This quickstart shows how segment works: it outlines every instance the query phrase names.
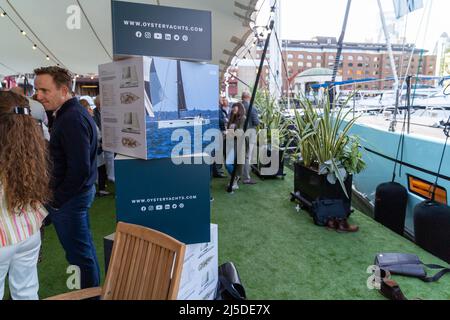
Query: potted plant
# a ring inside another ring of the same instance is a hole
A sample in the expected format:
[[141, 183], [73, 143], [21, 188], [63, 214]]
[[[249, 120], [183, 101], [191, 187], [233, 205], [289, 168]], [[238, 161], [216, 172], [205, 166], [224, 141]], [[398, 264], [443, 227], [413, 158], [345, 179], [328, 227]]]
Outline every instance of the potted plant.
[[263, 163], [259, 156], [259, 151], [257, 158], [258, 160], [256, 164], [252, 166], [253, 170], [260, 178], [269, 177], [284, 177], [284, 156], [285, 146], [289, 132], [288, 129], [288, 123], [284, 117], [282, 112], [283, 110], [274, 97], [272, 97], [268, 91], [258, 91], [255, 100], [255, 104], [258, 110], [260, 122], [259, 128], [260, 130], [260, 138], [258, 142], [258, 149], [268, 156], [270, 158], [273, 152], [277, 152], [279, 156], [278, 159], [278, 172], [265, 173], [264, 168], [270, 168], [273, 163]]
[[361, 145], [357, 137], [349, 135], [349, 131], [358, 118], [348, 117], [351, 110], [345, 111], [341, 108], [331, 109], [328, 97], [323, 97], [315, 106], [306, 98], [299, 99], [301, 110], [295, 110], [295, 115], [292, 120], [293, 134], [298, 144], [294, 165], [295, 176], [294, 185], [294, 195], [298, 197], [302, 203], [308, 206], [315, 200], [319, 198], [342, 199], [349, 214], [351, 210], [351, 197], [352, 175], [361, 172], [365, 167], [360, 150]]

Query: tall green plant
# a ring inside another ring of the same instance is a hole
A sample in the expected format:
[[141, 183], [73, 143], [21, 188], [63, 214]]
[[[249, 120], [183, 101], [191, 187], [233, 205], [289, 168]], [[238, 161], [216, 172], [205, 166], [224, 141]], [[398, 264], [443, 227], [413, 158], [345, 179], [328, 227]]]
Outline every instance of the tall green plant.
[[283, 110], [274, 97], [272, 97], [268, 91], [259, 90], [255, 98], [255, 104], [259, 112], [260, 122], [260, 129], [267, 129], [268, 138], [267, 142], [271, 145], [272, 139], [273, 130], [278, 130], [279, 138], [281, 144], [286, 143], [289, 134], [288, 127], [288, 122], [284, 120], [283, 114]]
[[349, 135], [349, 131], [357, 119], [348, 117], [352, 110], [345, 111], [341, 108], [331, 109], [330, 103], [328, 97], [319, 100], [318, 105], [314, 106], [308, 99], [301, 97], [299, 98], [301, 109], [295, 110], [295, 114], [292, 124], [295, 129], [293, 132], [295, 139], [299, 143], [297, 152], [304, 166], [314, 168], [318, 170], [319, 174], [327, 174], [327, 178], [330, 183], [334, 183], [338, 180], [344, 192], [348, 196], [344, 184], [347, 174], [352, 174], [357, 173], [364, 169], [365, 165], [362, 159], [362, 155], [359, 151], [359, 140]]

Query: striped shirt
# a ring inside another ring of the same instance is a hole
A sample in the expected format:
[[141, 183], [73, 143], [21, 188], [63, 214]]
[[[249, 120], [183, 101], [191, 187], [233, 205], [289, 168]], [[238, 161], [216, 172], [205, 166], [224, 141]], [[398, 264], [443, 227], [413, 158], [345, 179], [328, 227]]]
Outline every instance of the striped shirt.
[[0, 184], [0, 248], [17, 244], [27, 239], [39, 231], [40, 228], [44, 219], [48, 213], [46, 209], [42, 206], [37, 210], [32, 209], [30, 206], [26, 209], [22, 210], [21, 214], [10, 214], [7, 209], [5, 193], [2, 186]]

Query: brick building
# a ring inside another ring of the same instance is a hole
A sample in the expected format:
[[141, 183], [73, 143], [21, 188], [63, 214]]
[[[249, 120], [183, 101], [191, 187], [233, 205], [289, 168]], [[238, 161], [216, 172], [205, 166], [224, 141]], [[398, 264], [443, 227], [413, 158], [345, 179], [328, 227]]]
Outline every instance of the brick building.
[[[333, 68], [338, 47], [336, 37], [317, 37], [312, 40], [283, 40], [282, 47], [284, 60], [286, 64], [287, 71], [282, 67], [283, 92], [287, 91], [288, 83], [292, 86], [293, 81], [298, 74], [310, 68]], [[376, 43], [362, 43], [344, 42], [338, 71], [338, 75], [341, 75], [343, 80], [370, 78], [384, 79], [392, 76], [392, 69], [386, 44]], [[404, 45], [393, 44], [392, 46], [397, 73], [405, 75], [411, 53], [414, 50], [410, 68], [408, 74], [413, 75], [417, 74], [431, 76], [435, 75], [436, 69], [436, 55], [428, 55], [428, 51], [417, 48], [413, 50], [413, 45], [409, 44]], [[348, 86], [341, 88], [350, 90], [354, 88], [366, 90], [379, 90], [392, 89], [393, 81], [378, 81], [369, 83]], [[260, 86], [266, 87], [271, 72], [266, 64], [264, 68]], [[251, 57], [247, 55], [247, 59], [252, 58], [259, 61], [262, 53], [262, 46], [257, 46]], [[228, 81], [236, 88], [237, 79]], [[241, 73], [240, 68], [237, 72], [238, 78]], [[255, 80], [253, 75], [253, 80], [246, 79], [251, 82]], [[270, 59], [270, 51], [267, 58]], [[431, 81], [426, 84], [433, 84]]]

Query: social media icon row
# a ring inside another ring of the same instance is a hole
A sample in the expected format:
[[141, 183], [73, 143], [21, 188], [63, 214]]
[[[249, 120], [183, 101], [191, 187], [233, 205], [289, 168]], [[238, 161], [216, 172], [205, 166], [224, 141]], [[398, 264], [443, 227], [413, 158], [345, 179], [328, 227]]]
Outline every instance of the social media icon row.
[[145, 206], [141, 207], [141, 212], [152, 211], [172, 210], [170, 209], [174, 210], [179, 209], [177, 208], [183, 209], [185, 205], [182, 203], [179, 204], [175, 204], [169, 205], [171, 204], [163, 205], [151, 206], [147, 207]]
[[[189, 38], [187, 35], [183, 35], [181, 38], [180, 35], [176, 34], [172, 36], [172, 34], [164, 34], [164, 39], [167, 41], [172, 41], [170, 40], [178, 41], [181, 39], [186, 42], [190, 39]], [[151, 32], [146, 32], [143, 34], [142, 32], [138, 31], [134, 35], [138, 38], [142, 38], [143, 36], [147, 39], [151, 39], [152, 38], [152, 36]], [[153, 36], [154, 39], [157, 40], [162, 40], [163, 38], [163, 34], [161, 33], [154, 33]]]

